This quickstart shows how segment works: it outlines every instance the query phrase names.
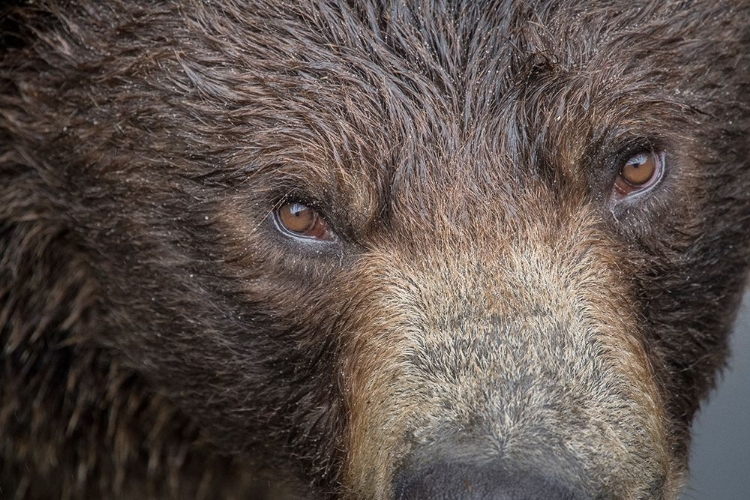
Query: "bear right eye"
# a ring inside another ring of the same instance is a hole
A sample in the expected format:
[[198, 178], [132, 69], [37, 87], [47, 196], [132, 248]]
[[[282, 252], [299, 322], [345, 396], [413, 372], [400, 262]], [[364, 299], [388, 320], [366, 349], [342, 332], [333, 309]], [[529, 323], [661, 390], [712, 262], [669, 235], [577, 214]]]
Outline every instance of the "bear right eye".
[[646, 191], [656, 186], [662, 178], [664, 170], [665, 156], [663, 152], [645, 152], [632, 157], [624, 164], [619, 173], [614, 186], [614, 197], [620, 199]]
[[329, 240], [333, 239], [333, 233], [327, 221], [315, 210], [301, 203], [295, 202], [288, 202], [280, 205], [274, 212], [276, 223], [281, 230], [293, 236], [321, 240]]

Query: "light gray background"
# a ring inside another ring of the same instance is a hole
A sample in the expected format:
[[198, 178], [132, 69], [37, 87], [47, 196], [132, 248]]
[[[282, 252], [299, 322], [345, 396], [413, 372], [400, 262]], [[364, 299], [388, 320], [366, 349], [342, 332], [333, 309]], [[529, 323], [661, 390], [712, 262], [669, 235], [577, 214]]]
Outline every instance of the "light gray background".
[[694, 427], [693, 449], [691, 460], [691, 479], [689, 487], [682, 496], [682, 500], [750, 500], [750, 291], [745, 295], [732, 339], [733, 352], [729, 367], [724, 373], [723, 379], [699, 415]]

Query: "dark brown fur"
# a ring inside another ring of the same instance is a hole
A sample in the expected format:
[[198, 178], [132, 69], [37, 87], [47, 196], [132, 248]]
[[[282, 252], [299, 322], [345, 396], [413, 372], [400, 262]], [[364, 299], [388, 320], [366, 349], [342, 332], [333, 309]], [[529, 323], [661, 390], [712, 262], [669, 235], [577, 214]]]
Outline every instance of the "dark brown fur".
[[[685, 474], [691, 421], [725, 359], [728, 333], [746, 277], [750, 220], [750, 4], [728, 0], [594, 3], [583, 1], [412, 2], [46, 1], [9, 6], [2, 18], [0, 70], [0, 498], [251, 498], [286, 494], [274, 487], [262, 494], [268, 473], [278, 487], [308, 498], [392, 498], [435, 462], [500, 463], [505, 474], [538, 471], [584, 498], [676, 498]], [[658, 188], [637, 200], [614, 204], [609, 197], [619, 166], [636, 152], [653, 149], [667, 153], [668, 168]], [[305, 242], [280, 233], [270, 214], [287, 199], [309, 204], [325, 216], [338, 236], [333, 242]]]

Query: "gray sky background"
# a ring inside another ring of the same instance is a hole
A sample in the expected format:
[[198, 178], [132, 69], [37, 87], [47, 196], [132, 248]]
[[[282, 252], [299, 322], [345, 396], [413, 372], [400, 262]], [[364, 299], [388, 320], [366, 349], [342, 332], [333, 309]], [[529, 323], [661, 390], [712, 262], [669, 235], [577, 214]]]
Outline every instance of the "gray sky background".
[[682, 500], [750, 500], [750, 291], [745, 295], [732, 340], [733, 354], [723, 379], [699, 415], [694, 427], [694, 437], [691, 461], [691, 479], [689, 487], [682, 496]]

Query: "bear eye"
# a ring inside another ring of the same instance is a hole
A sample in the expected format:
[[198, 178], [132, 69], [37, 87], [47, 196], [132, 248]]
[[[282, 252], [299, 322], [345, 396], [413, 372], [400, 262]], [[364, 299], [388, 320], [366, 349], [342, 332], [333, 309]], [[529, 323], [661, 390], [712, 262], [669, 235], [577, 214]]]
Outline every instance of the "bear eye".
[[618, 175], [614, 185], [616, 197], [621, 198], [642, 192], [651, 188], [659, 182], [663, 174], [664, 166], [664, 153], [649, 152], [647, 153], [641, 153], [630, 158], [622, 167]]
[[281, 229], [294, 236], [322, 240], [330, 240], [333, 236], [329, 225], [317, 211], [301, 203], [295, 202], [289, 202], [281, 205], [275, 210], [275, 217], [278, 225]]

